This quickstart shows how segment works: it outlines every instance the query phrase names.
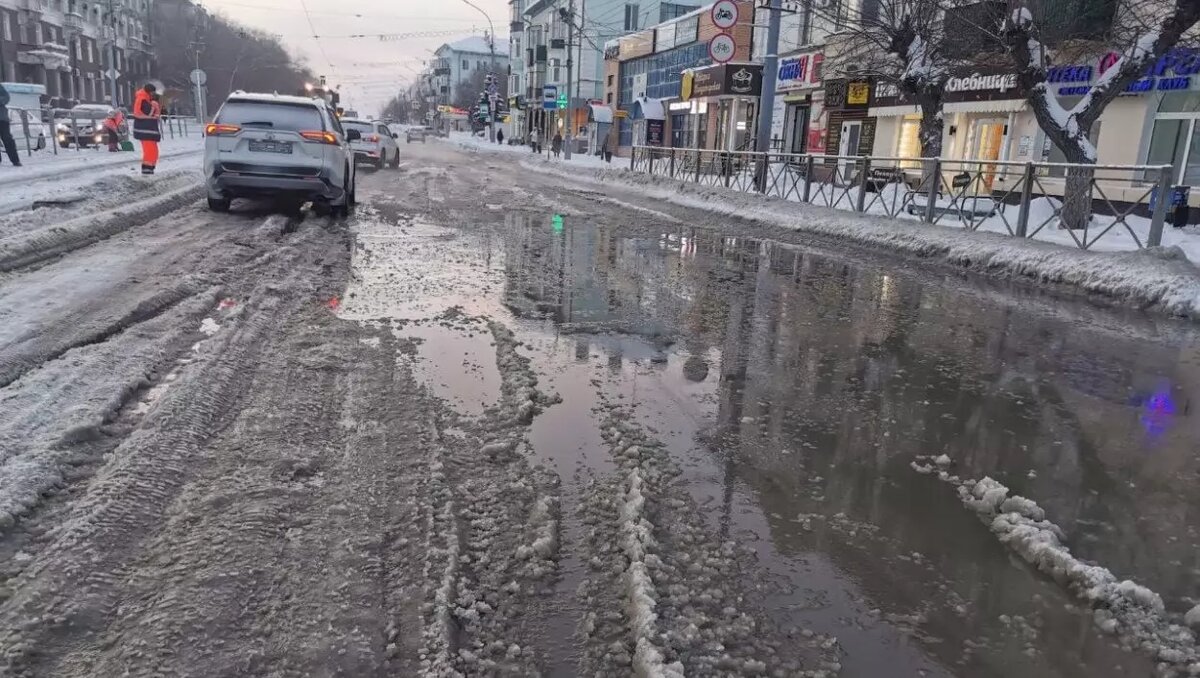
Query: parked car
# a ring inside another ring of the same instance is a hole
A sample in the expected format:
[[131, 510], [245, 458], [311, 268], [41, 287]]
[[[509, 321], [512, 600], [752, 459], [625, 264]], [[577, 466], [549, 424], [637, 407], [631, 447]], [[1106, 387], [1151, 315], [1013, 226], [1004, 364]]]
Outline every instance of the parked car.
[[229, 211], [232, 199], [244, 197], [275, 198], [300, 203], [311, 201], [317, 213], [348, 214], [355, 204], [356, 165], [350, 144], [362, 136], [357, 129], [344, 129], [333, 108], [324, 99], [287, 95], [234, 92], [226, 99], [211, 123], [205, 126], [204, 168], [210, 209], [219, 212]]
[[36, 117], [37, 111], [25, 111], [9, 108], [8, 113], [10, 129], [20, 151], [27, 151], [27, 145], [34, 150], [44, 150], [47, 146], [47, 141], [50, 134], [50, 126]]
[[422, 126], [415, 126], [407, 129], [406, 134], [406, 143], [411, 143], [415, 140], [418, 140], [425, 144], [427, 135], [431, 133], [430, 128]]
[[[61, 147], [67, 148], [75, 144], [81, 148], [96, 147], [106, 144], [106, 140], [103, 129], [103, 120], [116, 109], [110, 106], [101, 104], [81, 104], [69, 109], [55, 109], [55, 132], [57, 141]], [[128, 130], [123, 126], [119, 133], [122, 140], [128, 138]]]
[[372, 164], [377, 170], [389, 165], [393, 167], [399, 167], [399, 150], [396, 142], [397, 134], [393, 133], [387, 125], [379, 122], [342, 118], [341, 123], [346, 130], [354, 129], [360, 132], [361, 139], [351, 144], [356, 162]]

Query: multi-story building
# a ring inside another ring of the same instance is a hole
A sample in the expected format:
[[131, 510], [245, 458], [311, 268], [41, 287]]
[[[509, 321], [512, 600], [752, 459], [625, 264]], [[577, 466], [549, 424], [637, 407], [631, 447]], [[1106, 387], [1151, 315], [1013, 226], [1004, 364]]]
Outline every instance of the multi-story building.
[[114, 97], [107, 72], [113, 67], [117, 73], [115, 99], [119, 105], [128, 106], [132, 100], [132, 93], [150, 74], [153, 62], [149, 19], [152, 0], [0, 0], [0, 80], [45, 85], [50, 106], [66, 107], [79, 103], [110, 103]]
[[444, 44], [434, 52], [434, 58], [430, 64], [430, 81], [438, 104], [459, 105], [473, 102], [481, 89], [484, 77], [490, 73], [494, 74], [503, 82], [507, 77], [509, 69], [509, 58], [502, 44], [493, 45], [490, 35], [470, 37]]
[[[604, 45], [607, 41], [686, 14], [705, 4], [705, 0], [510, 0], [511, 14], [510, 31], [514, 70], [510, 85], [513, 93], [525, 97], [517, 102], [513, 132], [524, 135], [532, 126], [552, 135], [556, 131], [578, 135], [588, 122], [589, 104], [602, 104], [605, 84]], [[577, 117], [568, 124], [566, 110], [543, 108], [543, 94], [546, 87], [553, 87], [558, 99], [569, 104]], [[567, 61], [571, 61], [569, 77]]]

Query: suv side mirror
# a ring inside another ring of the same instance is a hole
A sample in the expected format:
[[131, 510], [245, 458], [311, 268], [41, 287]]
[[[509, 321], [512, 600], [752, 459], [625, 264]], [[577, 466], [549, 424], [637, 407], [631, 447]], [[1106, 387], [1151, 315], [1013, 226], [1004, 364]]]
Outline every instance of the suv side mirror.
[[361, 140], [361, 132], [356, 129], [351, 129], [346, 131], [346, 139], [349, 141], [356, 141]]
[[393, 139], [398, 139], [398, 133], [392, 133], [392, 135], [391, 135]]

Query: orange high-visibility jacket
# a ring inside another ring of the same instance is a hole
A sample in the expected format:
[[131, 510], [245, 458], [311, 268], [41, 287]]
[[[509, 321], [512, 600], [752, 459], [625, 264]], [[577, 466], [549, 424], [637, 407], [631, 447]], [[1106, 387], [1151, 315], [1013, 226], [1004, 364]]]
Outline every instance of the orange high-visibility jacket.
[[135, 96], [132, 113], [134, 117], [133, 126], [133, 138], [140, 140], [157, 141], [161, 139], [161, 134], [156, 113], [156, 104], [152, 99], [150, 94], [143, 89], [139, 89]]

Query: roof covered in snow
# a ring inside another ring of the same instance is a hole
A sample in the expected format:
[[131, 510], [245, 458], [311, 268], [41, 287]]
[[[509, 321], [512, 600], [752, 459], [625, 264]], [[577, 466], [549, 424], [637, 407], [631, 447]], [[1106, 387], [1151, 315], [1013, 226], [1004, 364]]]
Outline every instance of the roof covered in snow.
[[[491, 50], [488, 39], [483, 36], [472, 36], [450, 43], [446, 43], [439, 51], [446, 50], [465, 53], [480, 54], [491, 54]], [[508, 44], [506, 39], [503, 44]]]
[[254, 93], [241, 91], [237, 91], [229, 94], [229, 100], [244, 101], [254, 101], [280, 103], [312, 105], [321, 107], [325, 105], [324, 101], [315, 97], [311, 97], [288, 95], [283, 95], [275, 93]]

